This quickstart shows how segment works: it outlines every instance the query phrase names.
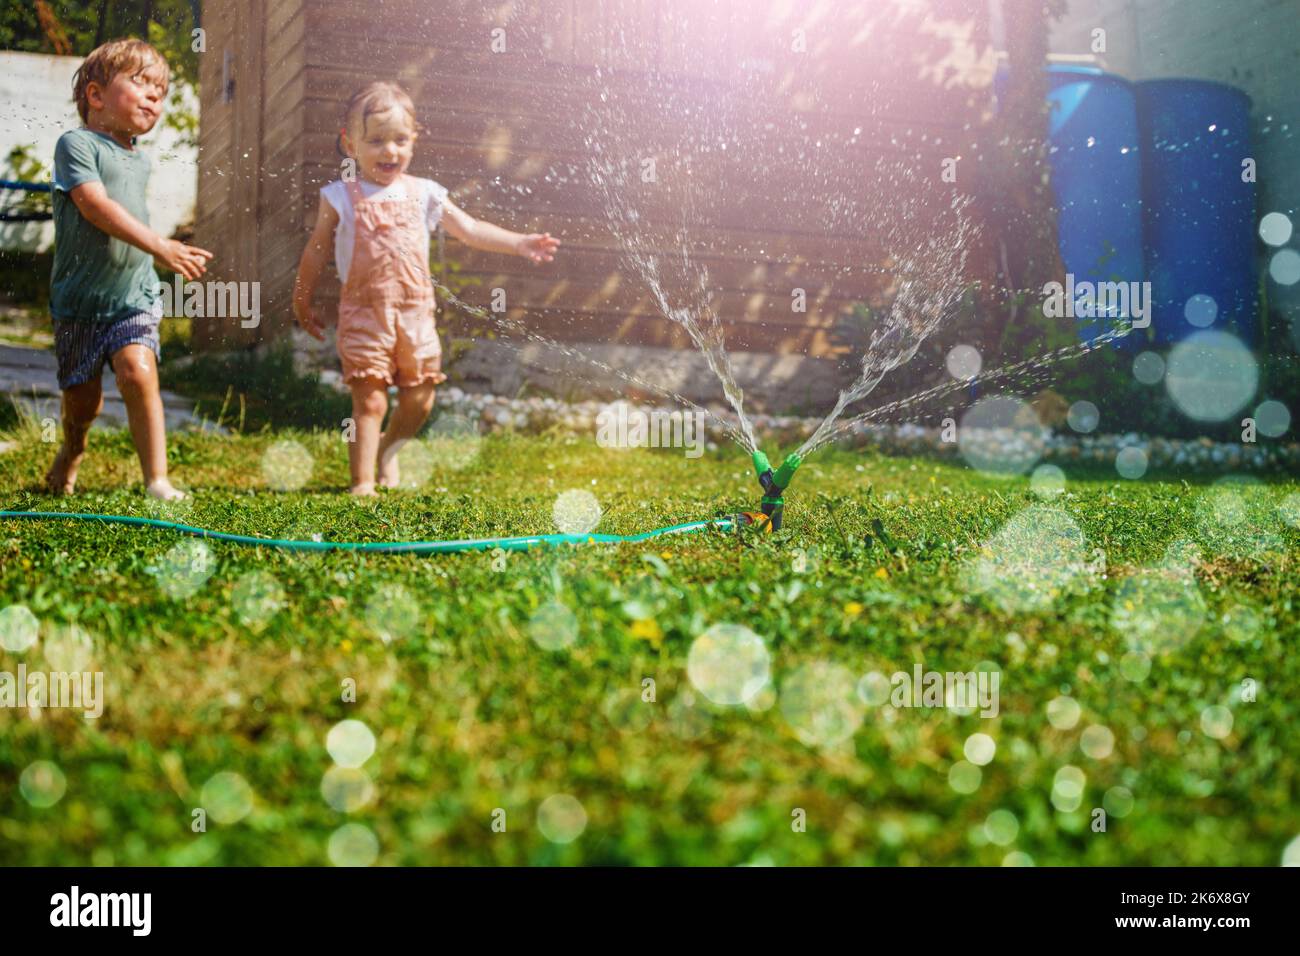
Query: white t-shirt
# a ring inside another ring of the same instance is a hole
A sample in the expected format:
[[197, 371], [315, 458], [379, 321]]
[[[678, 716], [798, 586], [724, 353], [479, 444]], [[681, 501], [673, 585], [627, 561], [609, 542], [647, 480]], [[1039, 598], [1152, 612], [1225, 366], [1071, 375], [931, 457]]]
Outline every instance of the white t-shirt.
[[[321, 195], [339, 214], [340, 220], [335, 236], [335, 263], [341, 281], [346, 283], [353, 252], [355, 237], [355, 217], [346, 183], [337, 179], [321, 189]], [[441, 218], [444, 201], [448, 194], [448, 190], [435, 181], [418, 177], [409, 177], [423, 194], [426, 211], [425, 223], [427, 233], [436, 229]], [[387, 188], [358, 177], [357, 181], [366, 200], [382, 193], [382, 199], [406, 197], [406, 188], [400, 179]]]

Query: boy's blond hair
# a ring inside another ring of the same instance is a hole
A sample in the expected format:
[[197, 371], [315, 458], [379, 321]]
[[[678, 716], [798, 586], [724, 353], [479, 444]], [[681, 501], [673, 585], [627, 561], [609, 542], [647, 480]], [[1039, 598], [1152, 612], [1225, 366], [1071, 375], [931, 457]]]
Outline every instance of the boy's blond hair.
[[364, 135], [367, 120], [372, 115], [385, 113], [394, 108], [405, 111], [413, 129], [417, 134], [423, 130], [415, 117], [415, 107], [409, 95], [398, 85], [388, 82], [374, 82], [355, 92], [348, 101], [345, 107], [343, 117], [343, 127], [351, 136], [356, 130]]
[[165, 84], [170, 84], [170, 70], [165, 58], [151, 45], [141, 39], [130, 38], [106, 42], [95, 49], [85, 58], [73, 77], [73, 94], [77, 109], [83, 123], [88, 121], [89, 107], [87, 89], [90, 83], [96, 83], [105, 88], [118, 75], [125, 72], [135, 74], [161, 66]]

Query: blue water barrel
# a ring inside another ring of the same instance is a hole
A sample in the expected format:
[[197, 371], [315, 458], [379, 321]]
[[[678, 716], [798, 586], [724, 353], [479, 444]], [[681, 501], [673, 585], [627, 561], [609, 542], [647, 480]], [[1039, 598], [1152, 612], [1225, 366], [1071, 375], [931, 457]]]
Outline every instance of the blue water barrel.
[[1258, 283], [1255, 260], [1255, 183], [1243, 181], [1243, 160], [1251, 156], [1248, 127], [1250, 100], [1244, 92], [1223, 84], [1200, 80], [1170, 79], [1135, 83], [1143, 160], [1144, 231], [1147, 269], [1155, 301], [1153, 324], [1156, 342], [1173, 343], [1206, 326], [1232, 332], [1249, 346], [1255, 343], [1258, 321]]
[[[1049, 78], [1049, 155], [1051, 182], [1058, 209], [1058, 241], [1063, 264], [1076, 283], [1141, 283], [1146, 275], [1143, 244], [1142, 174], [1136, 101], [1132, 83], [1094, 67], [1051, 65], [1046, 68]], [[1111, 325], [1109, 318], [1078, 318], [1080, 339], [1092, 339]], [[1136, 330], [1116, 344], [1135, 348], [1146, 343], [1147, 334]], [[1113, 306], [1105, 310], [1106, 316], [1118, 316], [1124, 312]], [[1128, 287], [1138, 292], [1140, 285]]]

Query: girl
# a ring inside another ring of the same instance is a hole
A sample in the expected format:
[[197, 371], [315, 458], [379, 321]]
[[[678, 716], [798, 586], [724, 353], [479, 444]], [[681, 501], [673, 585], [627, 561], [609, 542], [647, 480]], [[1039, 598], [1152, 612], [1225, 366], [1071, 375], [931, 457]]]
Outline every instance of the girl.
[[[355, 435], [349, 449], [352, 495], [374, 496], [377, 465], [379, 486], [394, 487], [400, 482], [396, 456], [402, 445], [417, 433], [431, 412], [436, 385], [445, 381], [434, 314], [436, 308], [428, 264], [430, 231], [442, 220], [450, 234], [477, 249], [522, 255], [535, 263], [550, 262], [561, 241], [548, 234], [519, 234], [470, 217], [447, 199], [447, 190], [437, 182], [407, 175], [419, 129], [410, 97], [394, 83], [373, 83], [353, 95], [345, 109], [340, 144], [357, 174], [323, 187], [317, 221], [300, 261], [293, 304], [296, 319], [308, 333], [323, 341], [322, 326], [312, 306], [312, 297], [331, 246], [342, 287], [336, 340], [344, 377], [352, 392]], [[388, 408], [387, 386], [396, 384], [399, 400], [384, 432], [379, 431]]]

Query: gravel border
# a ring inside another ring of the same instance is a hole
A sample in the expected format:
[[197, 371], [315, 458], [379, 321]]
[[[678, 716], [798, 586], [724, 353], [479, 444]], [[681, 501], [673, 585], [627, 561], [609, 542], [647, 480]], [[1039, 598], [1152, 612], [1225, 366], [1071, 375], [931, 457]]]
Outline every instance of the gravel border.
[[[1153, 438], [1135, 434], [1084, 434], [1046, 429], [1044, 441], [1037, 449], [1018, 436], [996, 436], [999, 455], [1004, 459], [1020, 457], [1058, 465], [1113, 465], [1123, 449], [1137, 449], [1129, 457], [1149, 468], [1171, 468], [1214, 473], [1240, 471], [1260, 472], [1281, 470], [1300, 475], [1300, 443], [1271, 440], [1262, 436], [1258, 444], [1216, 442], [1208, 438], [1188, 439]], [[571, 403], [548, 397], [509, 398], [485, 393], [469, 393], [451, 385], [438, 390], [436, 406], [478, 420], [480, 432], [505, 431], [535, 432], [554, 428], [595, 437], [598, 415], [610, 402], [594, 401]], [[958, 443], [941, 441], [941, 430], [910, 423], [860, 425], [837, 443], [841, 447], [868, 447], [890, 454], [960, 458]], [[819, 425], [820, 418], [756, 414], [750, 417], [754, 428], [784, 447], [802, 441]], [[706, 447], [712, 450], [728, 438], [715, 421], [705, 418]], [[628, 402], [631, 410], [672, 412], [683, 410], [672, 406], [652, 406]]]

